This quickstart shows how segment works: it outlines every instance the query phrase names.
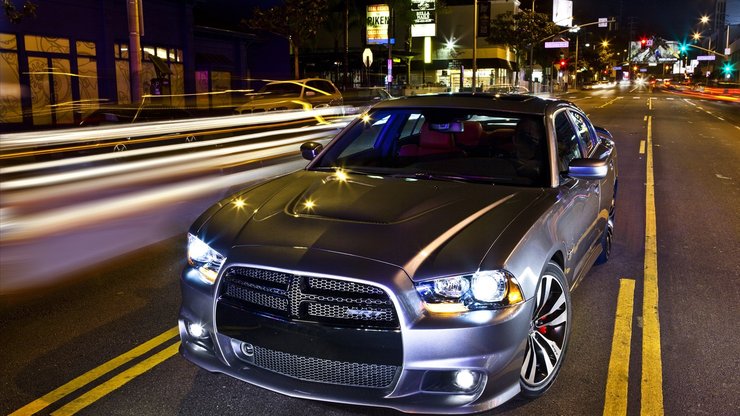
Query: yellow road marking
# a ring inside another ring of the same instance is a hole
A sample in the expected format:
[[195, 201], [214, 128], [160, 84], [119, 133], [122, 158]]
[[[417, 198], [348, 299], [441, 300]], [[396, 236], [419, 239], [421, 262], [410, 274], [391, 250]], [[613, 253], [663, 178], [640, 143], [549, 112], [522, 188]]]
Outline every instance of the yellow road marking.
[[609, 101], [602, 105], [597, 107], [598, 108], [602, 108], [606, 107], [606, 106], [611, 104], [617, 100], [624, 98], [621, 96], [619, 96]]
[[32, 415], [70, 394], [78, 389], [115, 369], [140, 356], [169, 340], [178, 334], [178, 328], [175, 327], [105, 363], [72, 380], [12, 413], [8, 416], [19, 416]]
[[179, 340], [165, 349], [139, 363], [127, 370], [122, 372], [109, 380], [92, 389], [54, 412], [50, 414], [54, 416], [71, 415], [75, 414], [104, 396], [121, 387], [138, 376], [158, 365], [169, 358], [177, 354], [180, 344]]
[[631, 339], [635, 281], [631, 279], [620, 279], [620, 288], [618, 296], [614, 330], [606, 387], [605, 402], [603, 416], [611, 416], [627, 415], [629, 368]]
[[658, 278], [656, 218], [653, 167], [652, 126], [652, 115], [648, 119], [647, 144], [646, 192], [646, 217], [643, 310], [642, 374], [641, 387], [641, 416], [660, 416], [664, 414], [663, 404], [661, 348], [658, 303]]
[[646, 143], [645, 140], [641, 140], [640, 143], [639, 154], [645, 154], [645, 147]]

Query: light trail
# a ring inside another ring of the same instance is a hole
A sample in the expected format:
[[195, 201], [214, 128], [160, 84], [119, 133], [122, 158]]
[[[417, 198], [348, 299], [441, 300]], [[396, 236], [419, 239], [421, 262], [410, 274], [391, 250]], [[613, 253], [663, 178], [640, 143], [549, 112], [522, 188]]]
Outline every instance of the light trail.
[[43, 146], [75, 143], [83, 141], [104, 140], [132, 137], [164, 135], [182, 133], [186, 131], [191, 133], [224, 128], [276, 123], [294, 120], [299, 120], [337, 116], [342, 116], [357, 110], [352, 107], [328, 107], [306, 111], [286, 111], [271, 113], [250, 114], [194, 119], [176, 120], [109, 126], [79, 128], [33, 132], [16, 133], [0, 135], [0, 151], [5, 152], [9, 151]]

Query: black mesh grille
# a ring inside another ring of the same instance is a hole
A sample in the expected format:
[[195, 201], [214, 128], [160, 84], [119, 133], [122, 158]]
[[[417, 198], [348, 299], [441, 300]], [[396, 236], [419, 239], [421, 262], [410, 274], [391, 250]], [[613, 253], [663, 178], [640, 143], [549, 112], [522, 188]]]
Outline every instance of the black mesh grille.
[[383, 290], [371, 285], [338, 279], [297, 275], [269, 270], [241, 267], [231, 267], [224, 274], [221, 292], [222, 296], [235, 300], [246, 310], [252, 310], [287, 319], [355, 327], [373, 327], [398, 329], [399, 325], [398, 318], [391, 300]]
[[254, 365], [281, 374], [302, 380], [350, 386], [378, 388], [384, 388], [390, 386], [394, 379], [399, 367], [391, 365], [372, 364], [338, 361], [309, 357], [300, 356], [260, 347], [254, 345]]

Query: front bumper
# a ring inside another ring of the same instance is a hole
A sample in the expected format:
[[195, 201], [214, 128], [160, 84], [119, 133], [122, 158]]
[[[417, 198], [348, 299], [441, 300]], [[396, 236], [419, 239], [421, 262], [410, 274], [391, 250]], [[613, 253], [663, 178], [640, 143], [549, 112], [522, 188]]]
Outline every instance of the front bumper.
[[[531, 300], [510, 308], [492, 311], [477, 311], [455, 316], [431, 315], [426, 313], [409, 279], [399, 278], [399, 271], [380, 263], [373, 265], [365, 264], [355, 269], [374, 276], [390, 276], [386, 281], [356, 279], [382, 288], [391, 295], [398, 315], [398, 328], [352, 328], [345, 325], [331, 325], [284, 319], [243, 309], [233, 302], [215, 300], [220, 287], [202, 285], [194, 269], [186, 268], [182, 276], [182, 304], [179, 321], [182, 342], [180, 350], [185, 358], [208, 371], [220, 372], [261, 387], [293, 397], [350, 404], [387, 407], [402, 411], [445, 414], [478, 412], [492, 408], [510, 399], [519, 392], [519, 376], [533, 305]], [[452, 383], [456, 370], [469, 369], [478, 377], [473, 386], [463, 389]], [[191, 335], [187, 328], [190, 323], [202, 324], [206, 334], [199, 339]]]

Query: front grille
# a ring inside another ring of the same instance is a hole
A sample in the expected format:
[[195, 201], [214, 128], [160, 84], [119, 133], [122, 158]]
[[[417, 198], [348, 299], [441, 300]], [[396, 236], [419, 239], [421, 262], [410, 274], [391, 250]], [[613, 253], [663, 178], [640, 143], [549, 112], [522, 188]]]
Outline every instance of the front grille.
[[388, 387], [393, 382], [399, 367], [391, 365], [373, 364], [339, 361], [310, 357], [301, 356], [260, 347], [254, 345], [254, 365], [267, 370], [302, 380], [349, 386], [380, 388]]
[[222, 296], [236, 301], [245, 309], [263, 313], [289, 320], [295, 320], [355, 327], [372, 327], [394, 329], [399, 329], [399, 321], [391, 300], [384, 290], [372, 285], [331, 278], [306, 276], [256, 268], [240, 267], [231, 267], [224, 274], [221, 292]]

